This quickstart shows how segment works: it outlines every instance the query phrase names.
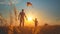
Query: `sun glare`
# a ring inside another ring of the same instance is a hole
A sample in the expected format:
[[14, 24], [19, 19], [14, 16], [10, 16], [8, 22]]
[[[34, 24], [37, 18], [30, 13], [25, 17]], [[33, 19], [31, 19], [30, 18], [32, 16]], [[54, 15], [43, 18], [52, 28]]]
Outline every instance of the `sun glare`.
[[31, 26], [29, 25], [33, 26], [34, 25], [33, 21], [33, 17], [29, 16], [28, 18], [27, 16], [27, 20], [25, 24], [27, 25], [25, 26]]
[[28, 21], [32, 21], [32, 17], [28, 17]]

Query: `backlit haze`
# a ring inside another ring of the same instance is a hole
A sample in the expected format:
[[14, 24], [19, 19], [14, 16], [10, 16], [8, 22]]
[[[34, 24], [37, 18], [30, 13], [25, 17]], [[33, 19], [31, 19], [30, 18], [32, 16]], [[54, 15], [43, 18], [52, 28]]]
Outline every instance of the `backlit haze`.
[[[25, 22], [28, 22], [24, 24], [27, 25], [34, 25], [34, 20], [33, 22], [34, 18], [37, 18], [38, 20], [38, 24], [41, 25], [45, 25], [43, 24], [47, 23], [51, 25], [60, 25], [60, 0], [0, 0], [0, 12], [5, 19], [9, 20], [9, 15], [11, 11], [13, 14], [13, 9], [15, 5], [16, 8], [18, 13], [21, 12], [22, 9], [24, 9], [27, 17], [28, 17], [28, 20]], [[28, 1], [32, 3], [32, 6], [28, 6], [30, 7], [26, 6], [26, 4]], [[11, 4], [12, 1], [12, 6]]]

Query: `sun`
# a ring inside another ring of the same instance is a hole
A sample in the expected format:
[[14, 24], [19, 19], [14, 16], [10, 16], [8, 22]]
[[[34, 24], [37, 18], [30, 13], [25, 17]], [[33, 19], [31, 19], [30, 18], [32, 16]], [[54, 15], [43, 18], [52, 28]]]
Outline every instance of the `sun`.
[[33, 15], [29, 14], [27, 16], [27, 22], [33, 22], [33, 21], [35, 17]]
[[26, 22], [25, 25], [28, 26], [34, 26], [34, 22], [33, 19], [34, 21], [34, 16], [30, 14], [28, 14], [27, 17], [28, 18], [24, 21]]
[[32, 21], [32, 17], [28, 17], [28, 21]]

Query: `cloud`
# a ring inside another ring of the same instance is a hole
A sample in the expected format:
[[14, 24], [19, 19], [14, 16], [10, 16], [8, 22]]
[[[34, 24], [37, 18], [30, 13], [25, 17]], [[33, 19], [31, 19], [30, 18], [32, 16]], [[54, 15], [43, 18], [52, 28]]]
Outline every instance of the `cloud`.
[[0, 4], [6, 5], [17, 4], [20, 2], [17, 0], [11, 0], [7, 2], [3, 1], [5, 0], [0, 0]]
[[0, 2], [0, 4], [6, 4], [6, 2]]
[[11, 4], [8, 2], [0, 2], [0, 5], [4, 5], [9, 6]]
[[0, 2], [4, 2], [6, 0], [0, 0]]
[[6, 4], [5, 0], [0, 0], [0, 4]]
[[17, 0], [11, 0], [12, 4], [18, 4], [20, 2]]

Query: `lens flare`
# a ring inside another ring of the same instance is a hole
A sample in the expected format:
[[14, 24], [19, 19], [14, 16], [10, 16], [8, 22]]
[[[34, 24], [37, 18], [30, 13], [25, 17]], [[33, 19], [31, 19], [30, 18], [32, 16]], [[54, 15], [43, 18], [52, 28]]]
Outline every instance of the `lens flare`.
[[32, 21], [32, 17], [28, 17], [28, 21]]

